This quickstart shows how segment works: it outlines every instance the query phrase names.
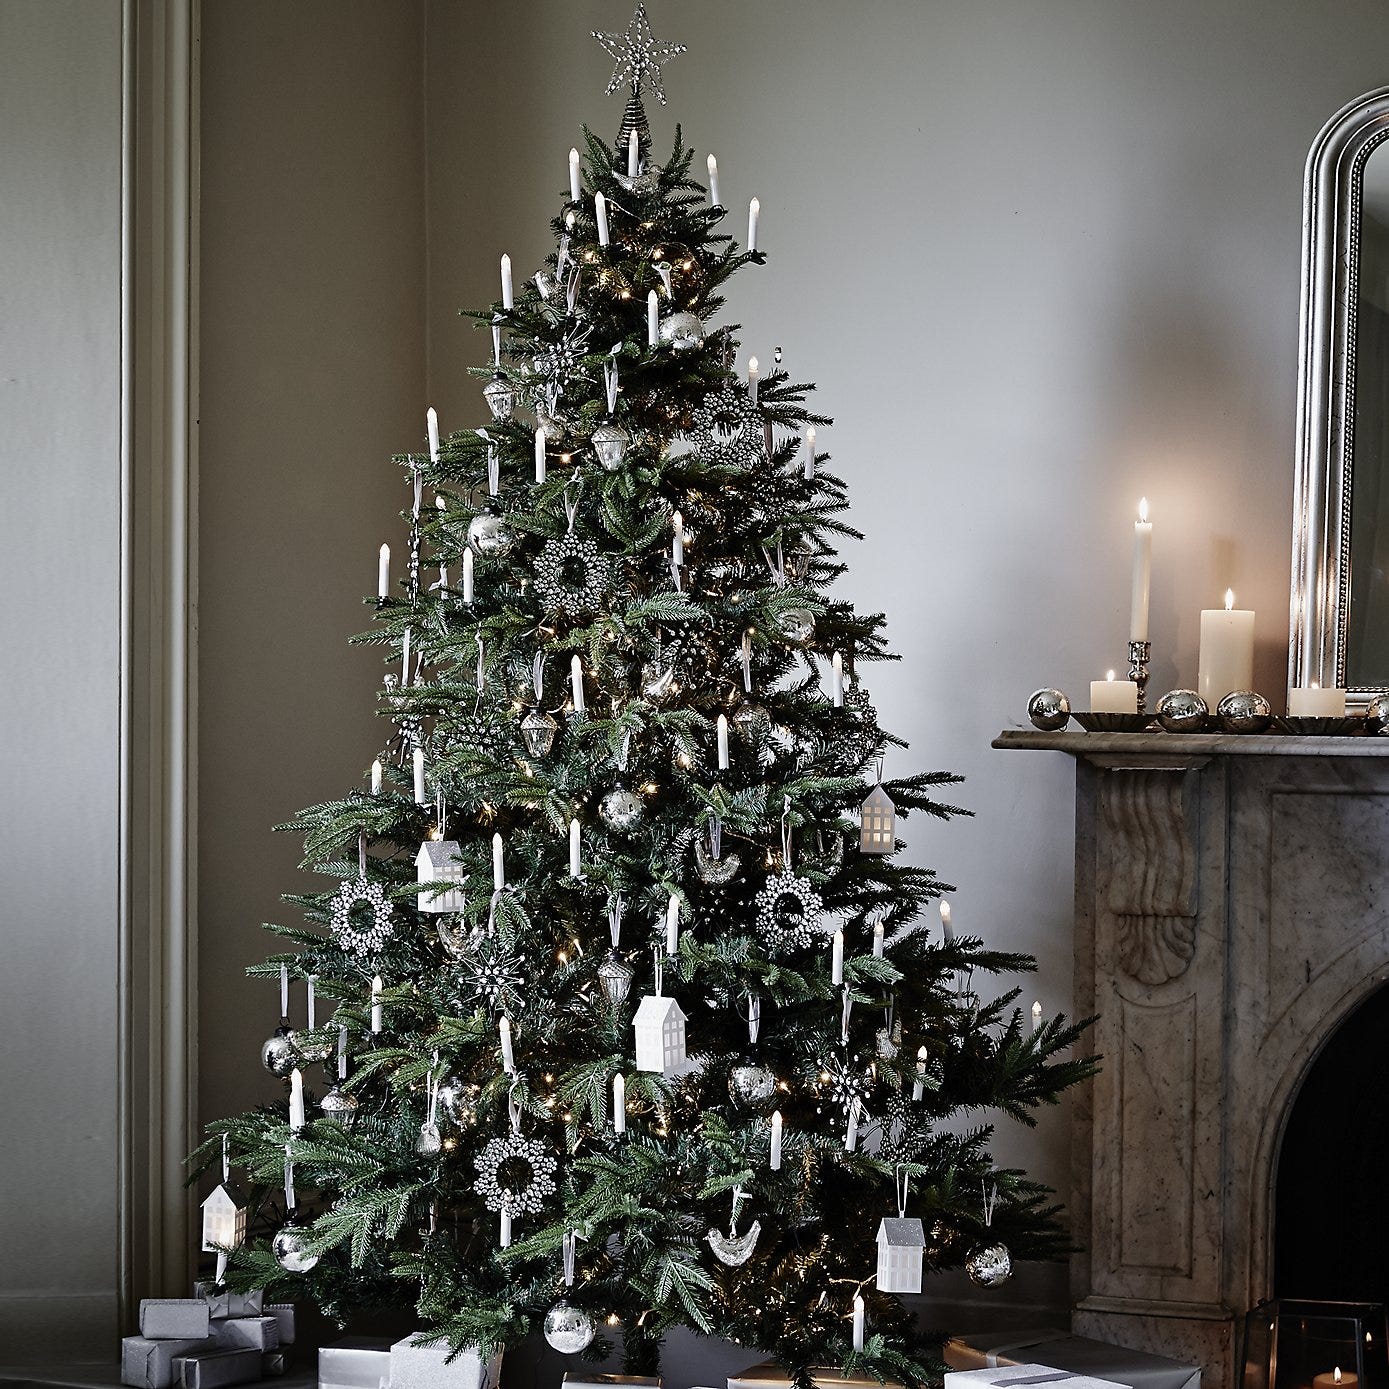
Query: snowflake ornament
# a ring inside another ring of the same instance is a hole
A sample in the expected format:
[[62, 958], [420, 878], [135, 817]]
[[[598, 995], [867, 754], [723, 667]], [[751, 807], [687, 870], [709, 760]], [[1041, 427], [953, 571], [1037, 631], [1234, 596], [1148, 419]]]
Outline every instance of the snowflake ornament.
[[558, 341], [543, 345], [532, 356], [532, 367], [534, 375], [543, 381], [545, 392], [551, 399], [564, 395], [567, 386], [575, 380], [589, 378], [592, 374], [584, 365], [587, 343], [593, 328], [574, 325], [568, 328]]
[[826, 1103], [837, 1107], [847, 1117], [856, 1100], [862, 1109], [865, 1104], [870, 1090], [868, 1078], [847, 1055], [835, 1054], [821, 1064], [817, 1079], [817, 1089], [821, 1102], [817, 1107], [818, 1113]]
[[463, 998], [483, 1004], [493, 1011], [515, 1012], [521, 1010], [525, 1003], [523, 992], [527, 979], [525, 955], [512, 950], [498, 936], [479, 933], [459, 957], [460, 991]]

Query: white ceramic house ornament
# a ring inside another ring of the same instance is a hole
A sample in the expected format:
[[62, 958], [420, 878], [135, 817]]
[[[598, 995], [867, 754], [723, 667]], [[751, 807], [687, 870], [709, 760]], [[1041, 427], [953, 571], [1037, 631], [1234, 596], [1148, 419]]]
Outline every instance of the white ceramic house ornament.
[[875, 785], [860, 807], [861, 825], [860, 852], [869, 855], [891, 855], [895, 848], [895, 806], [881, 784]]
[[419, 911], [429, 913], [459, 912], [465, 909], [465, 896], [461, 885], [465, 878], [464, 867], [458, 860], [460, 846], [457, 840], [424, 840], [417, 854], [417, 881], [423, 889], [426, 884], [456, 883], [460, 886], [446, 890], [421, 890], [418, 894]]
[[223, 1181], [202, 1201], [202, 1250], [207, 1252], [238, 1247], [243, 1241], [246, 1233], [248, 1213], [248, 1200], [237, 1185], [229, 1181]]
[[637, 1068], [642, 1071], [668, 1073], [683, 1064], [686, 1058], [685, 1029], [687, 1018], [674, 998], [661, 995], [645, 995], [634, 1017]]
[[876, 1281], [879, 1291], [894, 1293], [920, 1293], [922, 1285], [922, 1270], [925, 1242], [922, 1221], [918, 1218], [883, 1218], [877, 1234], [878, 1256]]

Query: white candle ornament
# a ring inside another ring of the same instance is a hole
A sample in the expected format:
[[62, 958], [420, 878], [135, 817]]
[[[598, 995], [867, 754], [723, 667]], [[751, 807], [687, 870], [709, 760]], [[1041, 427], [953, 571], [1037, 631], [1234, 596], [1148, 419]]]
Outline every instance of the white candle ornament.
[[841, 653], [837, 651], [833, 653], [831, 665], [832, 669], [832, 697], [833, 707], [842, 708], [844, 703], [844, 689], [843, 658]]
[[684, 564], [684, 542], [683, 521], [681, 513], [676, 511], [673, 515], [672, 563], [679, 566]]
[[730, 767], [729, 748], [729, 729], [727, 717], [721, 713], [716, 719], [716, 733], [718, 766], [719, 770], [726, 770]]
[[858, 1352], [863, 1352], [865, 1341], [865, 1305], [862, 1296], [856, 1294], [853, 1300], [853, 1318], [852, 1341], [853, 1349]]
[[1110, 670], [1103, 681], [1090, 681], [1090, 708], [1092, 712], [1121, 713], [1137, 713], [1137, 684], [1131, 681], [1115, 679], [1116, 671]]
[[504, 1209], [500, 1212], [499, 1223], [499, 1244], [502, 1249], [509, 1248], [512, 1242], [512, 1218], [510, 1212]]
[[440, 439], [437, 412], [433, 407], [428, 407], [427, 412], [427, 430], [429, 454], [432, 462], [438, 464], [440, 451]]
[[719, 193], [718, 172], [717, 158], [711, 153], [707, 158], [707, 163], [709, 187], [709, 199], [711, 208], [721, 206]]
[[297, 1133], [305, 1127], [306, 1119], [302, 1072], [296, 1067], [291, 1073], [291, 1082], [289, 1102], [289, 1125], [292, 1132]]
[[607, 210], [607, 200], [601, 191], [595, 194], [595, 211], [599, 243], [603, 247], [608, 247], [610, 238]]
[[379, 548], [378, 569], [378, 597], [383, 600], [389, 596], [390, 590], [390, 546], [384, 543]]
[[677, 896], [673, 894], [669, 896], [666, 918], [666, 955], [673, 957], [678, 954], [679, 917], [680, 904]]
[[833, 934], [832, 943], [831, 981], [833, 985], [838, 986], [843, 984], [844, 970], [844, 937], [842, 929], [837, 928]]
[[570, 675], [572, 700], [575, 713], [586, 713], [582, 662], [579, 653], [574, 653], [571, 658]]
[[514, 301], [511, 257], [507, 254], [503, 254], [500, 261], [501, 271], [502, 301], [504, 310], [509, 311], [514, 308]]
[[657, 291], [653, 289], [648, 292], [647, 308], [648, 346], [653, 348], [657, 346], [659, 341], [659, 301]]
[[748, 387], [750, 398], [755, 405], [758, 401], [759, 381], [759, 363], [756, 356], [750, 356], [748, 363]]
[[1039, 1000], [1033, 1002], [1031, 1010], [1032, 1031], [1034, 1035], [1039, 1032], [1042, 1024], [1042, 1006]]
[[1148, 519], [1148, 505], [1146, 497], [1140, 500], [1138, 511], [1139, 520], [1135, 521], [1132, 593], [1130, 627], [1130, 641], [1148, 641], [1152, 527]]
[[534, 458], [535, 480], [537, 484], [545, 482], [547, 477], [547, 460], [545, 431], [543, 427], [538, 426], [535, 430], [534, 437]]
[[505, 877], [503, 853], [503, 842], [500, 833], [494, 833], [492, 840], [492, 855], [494, 891], [501, 891], [505, 886]]
[[382, 791], [383, 777], [383, 767], [380, 759], [374, 759], [370, 771], [370, 786], [372, 795], [380, 795]]
[[637, 131], [634, 127], [629, 132], [627, 154], [627, 177], [636, 178], [639, 172], [639, 136]]
[[414, 798], [417, 804], [426, 804], [429, 800], [425, 783], [425, 755], [422, 747], [416, 746], [413, 751]]
[[1198, 676], [1197, 691], [1213, 713], [1225, 694], [1252, 689], [1252, 679], [1255, 612], [1235, 609], [1233, 590], [1227, 590], [1224, 610], [1203, 610], [1200, 615]]
[[474, 576], [475, 564], [473, 552], [471, 547], [466, 547], [463, 552], [462, 565], [462, 597], [465, 605], [471, 605], [474, 600]]
[[579, 878], [581, 874], [581, 829], [579, 821], [572, 817], [569, 826], [569, 873], [571, 878]]
[[928, 1050], [923, 1044], [918, 1050], [916, 1065], [916, 1078], [914, 1084], [912, 1096], [913, 1101], [920, 1101], [924, 1095], [925, 1080], [927, 1072]]
[[614, 1074], [612, 1085], [613, 1099], [613, 1124], [615, 1133], [620, 1134], [624, 1133], [626, 1129], [626, 1112], [625, 1079], [621, 1072]]
[[954, 945], [954, 936], [952, 924], [952, 909], [949, 900], [941, 900], [939, 907], [943, 936], [945, 943]]
[[370, 997], [371, 1008], [370, 1021], [370, 1030], [373, 1035], [380, 1034], [383, 1029], [383, 1006], [381, 1000], [384, 985], [381, 975], [376, 975], [372, 981]]
[[885, 931], [884, 924], [880, 921], [874, 924], [872, 940], [872, 953], [874, 957], [883, 957], [885, 950]]
[[577, 148], [571, 148], [569, 155], [570, 200], [577, 203], [581, 197], [580, 168], [580, 157]]
[[813, 427], [807, 427], [805, 441], [805, 457], [803, 465], [803, 478], [807, 481], [813, 480], [815, 475], [815, 457], [816, 435]]
[[755, 252], [757, 248], [757, 236], [760, 211], [760, 200], [754, 196], [749, 203], [747, 248], [749, 252]]
[[499, 1031], [500, 1045], [503, 1068], [506, 1073], [512, 1075], [516, 1075], [516, 1069], [513, 1046], [512, 1029], [509, 1018], [502, 1016], [499, 1022]]
[[781, 1112], [777, 1109], [771, 1117], [771, 1136], [769, 1166], [771, 1170], [780, 1170], [782, 1163], [783, 1118]]

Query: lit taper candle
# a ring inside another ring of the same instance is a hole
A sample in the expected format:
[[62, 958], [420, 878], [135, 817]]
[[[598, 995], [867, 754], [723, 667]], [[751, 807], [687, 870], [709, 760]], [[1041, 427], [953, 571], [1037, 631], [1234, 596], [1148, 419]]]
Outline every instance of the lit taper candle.
[[730, 767], [729, 748], [729, 729], [727, 717], [721, 713], [717, 716], [716, 727], [717, 757], [719, 770], [726, 770]]
[[707, 163], [709, 186], [709, 196], [710, 206], [716, 208], [720, 206], [717, 158], [711, 153], [707, 158]]
[[438, 464], [440, 451], [440, 437], [437, 413], [433, 406], [427, 409], [427, 428], [428, 446], [431, 462]]
[[577, 148], [571, 148], [569, 155], [570, 200], [577, 203], [581, 197], [580, 170], [580, 157]]
[[571, 657], [570, 672], [572, 700], [575, 713], [586, 713], [582, 661], [580, 655], [576, 652]]
[[615, 1133], [620, 1134], [624, 1133], [626, 1129], [626, 1108], [625, 1079], [622, 1073], [618, 1072], [614, 1075], [612, 1084], [613, 1100], [613, 1124]]
[[782, 1163], [783, 1118], [781, 1112], [777, 1109], [771, 1117], [771, 1134], [769, 1164], [771, 1170], [780, 1170]]
[[1152, 525], [1148, 519], [1148, 505], [1146, 497], [1140, 500], [1134, 530], [1134, 546], [1130, 633], [1130, 641], [1148, 641], [1149, 622]]
[[512, 272], [512, 263], [509, 254], [502, 254], [501, 259], [501, 281], [503, 309], [510, 312], [514, 307], [514, 298]]
[[383, 767], [380, 759], [374, 759], [371, 767], [370, 778], [371, 794], [380, 795], [382, 791], [383, 773]]
[[384, 543], [379, 547], [378, 566], [378, 597], [384, 601], [389, 595], [390, 591], [390, 546]]
[[610, 237], [607, 207], [607, 200], [601, 191], [595, 194], [595, 208], [599, 245], [606, 248], [609, 244]]
[[757, 249], [757, 237], [760, 212], [760, 200], [754, 196], [749, 203], [747, 250], [754, 253]]

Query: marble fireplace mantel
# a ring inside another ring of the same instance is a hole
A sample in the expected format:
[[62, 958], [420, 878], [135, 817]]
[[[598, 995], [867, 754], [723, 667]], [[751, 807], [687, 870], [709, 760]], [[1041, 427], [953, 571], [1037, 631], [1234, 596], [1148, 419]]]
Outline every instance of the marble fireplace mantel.
[[[1273, 1291], [1273, 1214], [1277, 1156], [1288, 1112], [1307, 1068], [1340, 1022], [1389, 977], [1389, 738], [1052, 733], [1017, 730], [1001, 733], [995, 748], [1061, 751], [1077, 759], [1075, 1013], [1099, 1016], [1093, 1041], [1103, 1069], [1074, 1103], [1072, 1218], [1081, 1253], [1072, 1260], [1073, 1324], [1078, 1332], [1200, 1363], [1206, 1389], [1230, 1389], [1240, 1314]], [[1281, 1291], [1316, 1297], [1315, 1269], [1303, 1287]]]

